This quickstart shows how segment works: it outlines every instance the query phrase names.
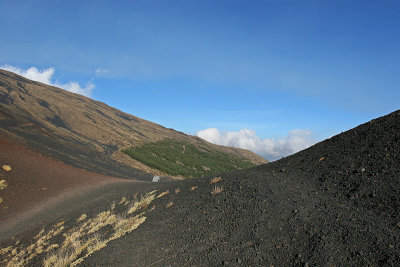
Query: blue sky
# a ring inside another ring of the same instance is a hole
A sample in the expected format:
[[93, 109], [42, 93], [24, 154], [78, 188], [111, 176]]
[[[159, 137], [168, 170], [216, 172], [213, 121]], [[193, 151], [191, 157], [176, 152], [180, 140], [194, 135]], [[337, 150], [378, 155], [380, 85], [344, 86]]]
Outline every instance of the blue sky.
[[[34, 66], [40, 72], [53, 67], [51, 82], [61, 87], [73, 81], [82, 86], [96, 86], [90, 92], [91, 97], [129, 113], [189, 134], [196, 134], [210, 128], [219, 130], [203, 132], [202, 137], [218, 143], [248, 148], [272, 160], [295, 151], [290, 137], [302, 129], [303, 147], [399, 108], [400, 56], [400, 5], [398, 1], [353, 1], [349, 0], [315, 1], [237, 1], [233, 0], [91, 1], [0, 1], [0, 66], [10, 65], [24, 71]], [[270, 140], [277, 151], [263, 150], [259, 146], [268, 146]]]

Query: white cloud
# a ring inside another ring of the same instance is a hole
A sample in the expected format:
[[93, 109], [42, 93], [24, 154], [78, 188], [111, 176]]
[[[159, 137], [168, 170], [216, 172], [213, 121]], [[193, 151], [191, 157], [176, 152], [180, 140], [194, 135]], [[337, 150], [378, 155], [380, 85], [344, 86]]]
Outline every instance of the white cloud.
[[96, 87], [91, 81], [86, 83], [85, 87], [81, 87], [80, 83], [71, 81], [66, 83], [52, 82], [52, 79], [56, 69], [52, 67], [47, 69], [40, 70], [35, 67], [31, 67], [25, 70], [14, 66], [8, 65], [0, 66], [1, 70], [2, 69], [13, 72], [20, 75], [32, 80], [40, 82], [61, 88], [71, 92], [79, 94], [90, 97], [93, 89]]
[[109, 72], [109, 69], [98, 68], [94, 71], [98, 74], [105, 73]]
[[250, 150], [260, 155], [269, 160], [274, 160], [290, 155], [306, 148], [314, 144], [315, 142], [311, 132], [308, 130], [295, 129], [290, 131], [286, 137], [277, 139], [260, 139], [254, 130], [245, 129], [235, 132], [228, 132], [226, 131], [222, 132], [216, 128], [209, 128], [207, 129], [198, 131], [197, 136], [215, 144], [242, 148]]

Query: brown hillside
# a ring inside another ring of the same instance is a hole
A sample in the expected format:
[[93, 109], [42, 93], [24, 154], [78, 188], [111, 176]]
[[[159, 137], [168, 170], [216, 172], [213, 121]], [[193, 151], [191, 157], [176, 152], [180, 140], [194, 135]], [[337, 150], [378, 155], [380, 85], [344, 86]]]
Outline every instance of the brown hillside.
[[68, 194], [75, 193], [81, 193], [95, 187], [110, 183], [121, 182], [126, 182], [126, 180], [107, 176], [90, 172], [67, 165], [61, 162], [30, 151], [19, 145], [11, 143], [0, 135], [0, 186], [0, 205], [0, 225], [5, 225], [19, 219], [19, 216], [25, 212], [34, 211], [41, 205], [47, 205], [51, 199], [60, 199]]
[[122, 112], [105, 104], [55, 87], [32, 81], [8, 71], [0, 70], [0, 130], [16, 137], [31, 148], [45, 154], [59, 159], [74, 166], [110, 175], [129, 178], [138, 177], [148, 179], [149, 175], [144, 172], [131, 169], [134, 167], [150, 173], [162, 174], [150, 168], [133, 160], [121, 153], [121, 149], [133, 146], [137, 146], [147, 142], [154, 142], [168, 138], [185, 141], [195, 144], [202, 143], [219, 150], [228, 153], [247, 159], [256, 164], [267, 163], [265, 159], [247, 150], [213, 145], [197, 137], [188, 135], [159, 125]]

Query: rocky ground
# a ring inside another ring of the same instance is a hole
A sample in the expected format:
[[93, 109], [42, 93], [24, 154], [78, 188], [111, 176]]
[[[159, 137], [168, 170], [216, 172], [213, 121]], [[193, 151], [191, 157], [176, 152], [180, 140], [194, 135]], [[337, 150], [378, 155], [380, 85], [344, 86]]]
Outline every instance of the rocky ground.
[[[66, 219], [65, 226], [71, 225], [81, 213], [87, 212], [89, 218], [127, 195], [127, 201], [134, 201], [136, 192], [143, 193], [158, 190], [155, 199], [148, 205], [142, 207], [146, 219], [137, 229], [109, 242], [101, 249], [91, 254], [81, 262], [80, 266], [178, 266], [189, 265], [212, 266], [228, 265], [263, 266], [400, 266], [400, 110], [322, 142], [306, 150], [284, 159], [248, 170], [221, 175], [221, 180], [214, 177], [167, 183], [134, 185], [109, 184], [107, 190], [74, 200], [63, 209], [48, 214], [41, 227], [53, 224], [62, 219]], [[20, 231], [14, 238], [28, 241], [38, 228], [28, 232]], [[32, 260], [31, 265], [41, 264], [45, 254]], [[2, 246], [10, 245], [11, 240], [4, 240]]]
[[[221, 181], [215, 184], [209, 184], [209, 180], [195, 180], [168, 185], [171, 191], [179, 187], [181, 191], [178, 195], [172, 194], [158, 203], [159, 209], [155, 209], [146, 222], [134, 233], [114, 242], [84, 262], [85, 266], [98, 265], [128, 266], [133, 265], [221, 265], [228, 264], [290, 266], [400, 266], [400, 111], [370, 122], [340, 135], [336, 136], [300, 153], [282, 160], [246, 171], [223, 175]], [[210, 194], [216, 185], [224, 189], [220, 194]], [[171, 200], [175, 204], [169, 208], [164, 208]], [[199, 186], [195, 191], [189, 191], [192, 186]]]

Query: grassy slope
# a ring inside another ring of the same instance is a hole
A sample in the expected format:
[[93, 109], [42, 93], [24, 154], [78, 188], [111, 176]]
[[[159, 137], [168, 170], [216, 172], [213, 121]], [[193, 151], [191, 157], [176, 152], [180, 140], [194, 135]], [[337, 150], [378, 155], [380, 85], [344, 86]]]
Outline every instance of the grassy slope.
[[247, 160], [217, 150], [203, 144], [192, 144], [187, 142], [169, 139], [148, 143], [138, 147], [133, 147], [123, 151], [131, 157], [153, 168], [174, 176], [181, 175], [187, 177], [201, 177], [241, 169], [249, 168], [255, 165]]

